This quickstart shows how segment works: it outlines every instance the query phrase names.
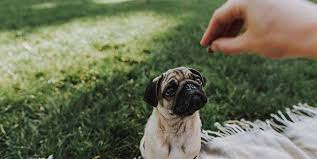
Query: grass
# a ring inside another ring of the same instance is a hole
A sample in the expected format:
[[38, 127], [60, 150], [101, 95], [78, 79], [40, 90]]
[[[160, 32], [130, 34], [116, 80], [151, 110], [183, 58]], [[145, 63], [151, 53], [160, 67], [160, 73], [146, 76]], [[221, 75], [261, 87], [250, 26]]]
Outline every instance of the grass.
[[185, 2], [178, 0], [155, 0], [148, 2], [140, 0], [119, 1], [107, 0], [74, 0], [70, 1], [58, 0], [2, 0], [0, 4], [0, 60], [0, 158], [21, 158], [44, 157], [52, 155], [56, 158], [132, 158], [139, 155], [138, 146], [146, 121], [152, 109], [142, 101], [144, 88], [150, 80], [167, 69], [184, 65], [199, 69], [208, 79], [206, 90], [209, 97], [208, 103], [201, 112], [203, 127], [207, 129], [214, 129], [213, 122], [244, 118], [250, 120], [269, 118], [269, 114], [303, 101], [315, 106], [317, 102], [317, 62], [309, 60], [299, 59], [274, 61], [251, 55], [229, 57], [219, 53], [207, 54], [198, 43], [213, 10], [223, 2], [219, 0], [189, 0]]

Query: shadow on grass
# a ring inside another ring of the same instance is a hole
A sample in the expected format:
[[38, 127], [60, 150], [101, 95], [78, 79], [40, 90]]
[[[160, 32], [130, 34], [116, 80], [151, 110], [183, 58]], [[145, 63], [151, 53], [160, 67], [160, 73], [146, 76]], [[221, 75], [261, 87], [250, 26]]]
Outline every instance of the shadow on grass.
[[[1, 23], [0, 30], [17, 30], [22, 29], [31, 30], [43, 26], [62, 24], [77, 18], [89, 17], [92, 18], [99, 16], [117, 16], [121, 14], [127, 15], [134, 12], [145, 11], [157, 12], [159, 14], [172, 14], [178, 11], [173, 8], [178, 7], [185, 7], [184, 2], [178, 1], [152, 1], [151, 3], [147, 3], [142, 0], [137, 0], [123, 1], [119, 3], [98, 3], [98, 1], [90, 0], [71, 0], [67, 1], [63, 0], [54, 0], [50, 1], [40, 0], [5, 0], [0, 2], [0, 19]], [[105, 0], [98, 0], [103, 1], [108, 2]]]
[[[171, 48], [167, 48], [162, 44], [164, 47], [162, 50], [158, 49], [147, 48], [148, 59], [147, 61], [142, 63], [127, 61], [123, 61], [119, 58], [105, 59], [105, 71], [111, 62], [114, 65], [121, 63], [129, 67], [128, 71], [118, 69], [110, 71], [113, 73], [106, 74], [100, 78], [102, 82], [95, 85], [92, 89], [74, 93], [70, 103], [63, 103], [63, 101], [48, 101], [44, 107], [49, 109], [42, 112], [39, 109], [43, 103], [36, 103], [35, 108], [29, 104], [33, 102], [29, 100], [23, 100], [15, 102], [9, 101], [2, 103], [5, 108], [0, 113], [4, 122], [0, 124], [0, 156], [7, 158], [48, 157], [51, 153], [56, 158], [87, 158], [100, 155], [103, 158], [129, 158], [138, 155], [138, 144], [145, 121], [150, 112], [148, 108], [142, 100], [144, 86], [153, 76], [170, 67], [175, 64], [173, 58], [169, 59], [170, 53], [176, 51]], [[147, 5], [149, 11], [155, 10], [169, 16], [176, 14], [181, 14], [175, 7], [184, 4], [173, 4], [167, 1], [153, 2]], [[100, 14], [108, 14], [112, 16], [113, 10], [126, 12], [127, 10], [134, 11], [143, 8], [144, 4], [140, 2], [127, 2], [126, 6], [120, 6], [114, 5], [109, 12], [99, 10]], [[173, 37], [181, 28], [177, 27], [172, 30], [166, 35], [160, 36], [156, 43], [164, 43], [165, 40], [171, 41]], [[27, 20], [23, 20], [20, 24], [11, 22], [18, 27], [30, 27], [34, 25]], [[33, 24], [39, 25], [46, 25], [45, 18], [39, 18], [43, 20]], [[186, 8], [182, 8], [182, 12], [186, 14], [189, 12]], [[10, 27], [10, 22], [5, 29], [15, 29]], [[193, 20], [196, 15], [192, 15], [189, 19]], [[46, 17], [38, 13], [36, 16]], [[168, 60], [163, 64], [161, 60]], [[185, 7], [191, 8], [191, 6], [185, 5]], [[184, 23], [188, 23], [188, 17]], [[91, 12], [92, 16], [97, 14]], [[192, 21], [189, 26], [193, 25]]]
[[201, 10], [184, 20], [183, 24], [171, 30], [165, 35], [160, 36], [155, 42], [163, 45], [161, 49], [146, 48], [149, 52], [145, 61], [139, 62], [120, 61], [115, 58], [111, 61], [105, 60], [106, 67], [109, 63], [118, 64], [123, 63], [129, 68], [125, 70], [117, 69], [101, 77], [101, 82], [97, 83], [92, 89], [74, 95], [70, 103], [59, 103], [50, 107], [54, 108], [42, 122], [37, 120], [36, 112], [27, 109], [27, 103], [20, 103], [16, 105], [25, 112], [25, 118], [21, 119], [20, 127], [12, 127], [5, 138], [0, 136], [0, 145], [3, 149], [4, 157], [23, 158], [31, 156], [38, 157], [45, 157], [52, 154], [57, 158], [90, 158], [98, 156], [102, 158], [132, 158], [139, 155], [138, 145], [143, 131], [143, 127], [152, 109], [142, 101], [144, 88], [151, 79], [167, 69], [183, 65], [193, 67], [201, 70], [208, 80], [206, 91], [209, 97], [208, 105], [202, 110], [202, 117], [204, 128], [212, 129], [215, 121], [221, 122], [230, 119], [244, 118], [252, 120], [259, 118], [267, 118], [270, 113], [299, 102], [316, 103], [317, 87], [317, 73], [315, 69], [317, 65], [314, 61], [304, 60], [272, 61], [252, 56], [227, 57], [220, 54], [206, 54], [204, 50], [199, 47], [198, 43], [202, 30], [200, 23], [206, 25], [209, 17], [201, 17], [201, 15], [208, 15], [210, 11], [204, 10], [206, 5], [197, 5], [196, 9]]

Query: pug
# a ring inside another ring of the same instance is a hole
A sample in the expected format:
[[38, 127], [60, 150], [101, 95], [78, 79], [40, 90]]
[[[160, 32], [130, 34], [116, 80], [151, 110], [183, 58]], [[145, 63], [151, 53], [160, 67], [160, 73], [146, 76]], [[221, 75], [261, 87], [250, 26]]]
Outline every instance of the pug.
[[147, 87], [145, 91], [144, 99], [149, 105], [153, 106], [153, 111], [146, 124], [143, 138], [140, 143], [140, 149], [142, 157], [146, 159], [197, 159], [201, 148], [201, 122], [199, 114], [199, 110], [207, 103], [207, 97], [203, 89], [207, 80], [201, 75], [201, 73], [194, 69], [185, 67], [178, 67], [167, 71], [153, 80]]

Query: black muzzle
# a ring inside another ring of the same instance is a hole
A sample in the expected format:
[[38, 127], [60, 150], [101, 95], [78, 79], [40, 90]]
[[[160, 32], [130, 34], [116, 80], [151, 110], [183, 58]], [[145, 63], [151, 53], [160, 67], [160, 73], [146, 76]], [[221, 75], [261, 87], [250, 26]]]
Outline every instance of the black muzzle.
[[205, 105], [207, 101], [207, 97], [205, 93], [202, 89], [202, 86], [195, 81], [191, 80], [188, 80], [181, 84], [181, 87], [180, 87], [176, 97], [176, 102], [174, 106], [174, 113], [181, 116], [187, 116], [191, 115], [201, 108]]

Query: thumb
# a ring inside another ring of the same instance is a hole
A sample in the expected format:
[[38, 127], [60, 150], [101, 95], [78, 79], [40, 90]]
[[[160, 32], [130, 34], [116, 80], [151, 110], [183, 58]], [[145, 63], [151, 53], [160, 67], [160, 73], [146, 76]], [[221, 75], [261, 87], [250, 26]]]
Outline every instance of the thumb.
[[243, 34], [236, 37], [223, 37], [216, 40], [212, 43], [211, 47], [213, 51], [219, 51], [228, 54], [236, 54], [241, 52], [246, 51], [246, 47], [247, 45], [246, 40], [247, 42], [246, 36]]

